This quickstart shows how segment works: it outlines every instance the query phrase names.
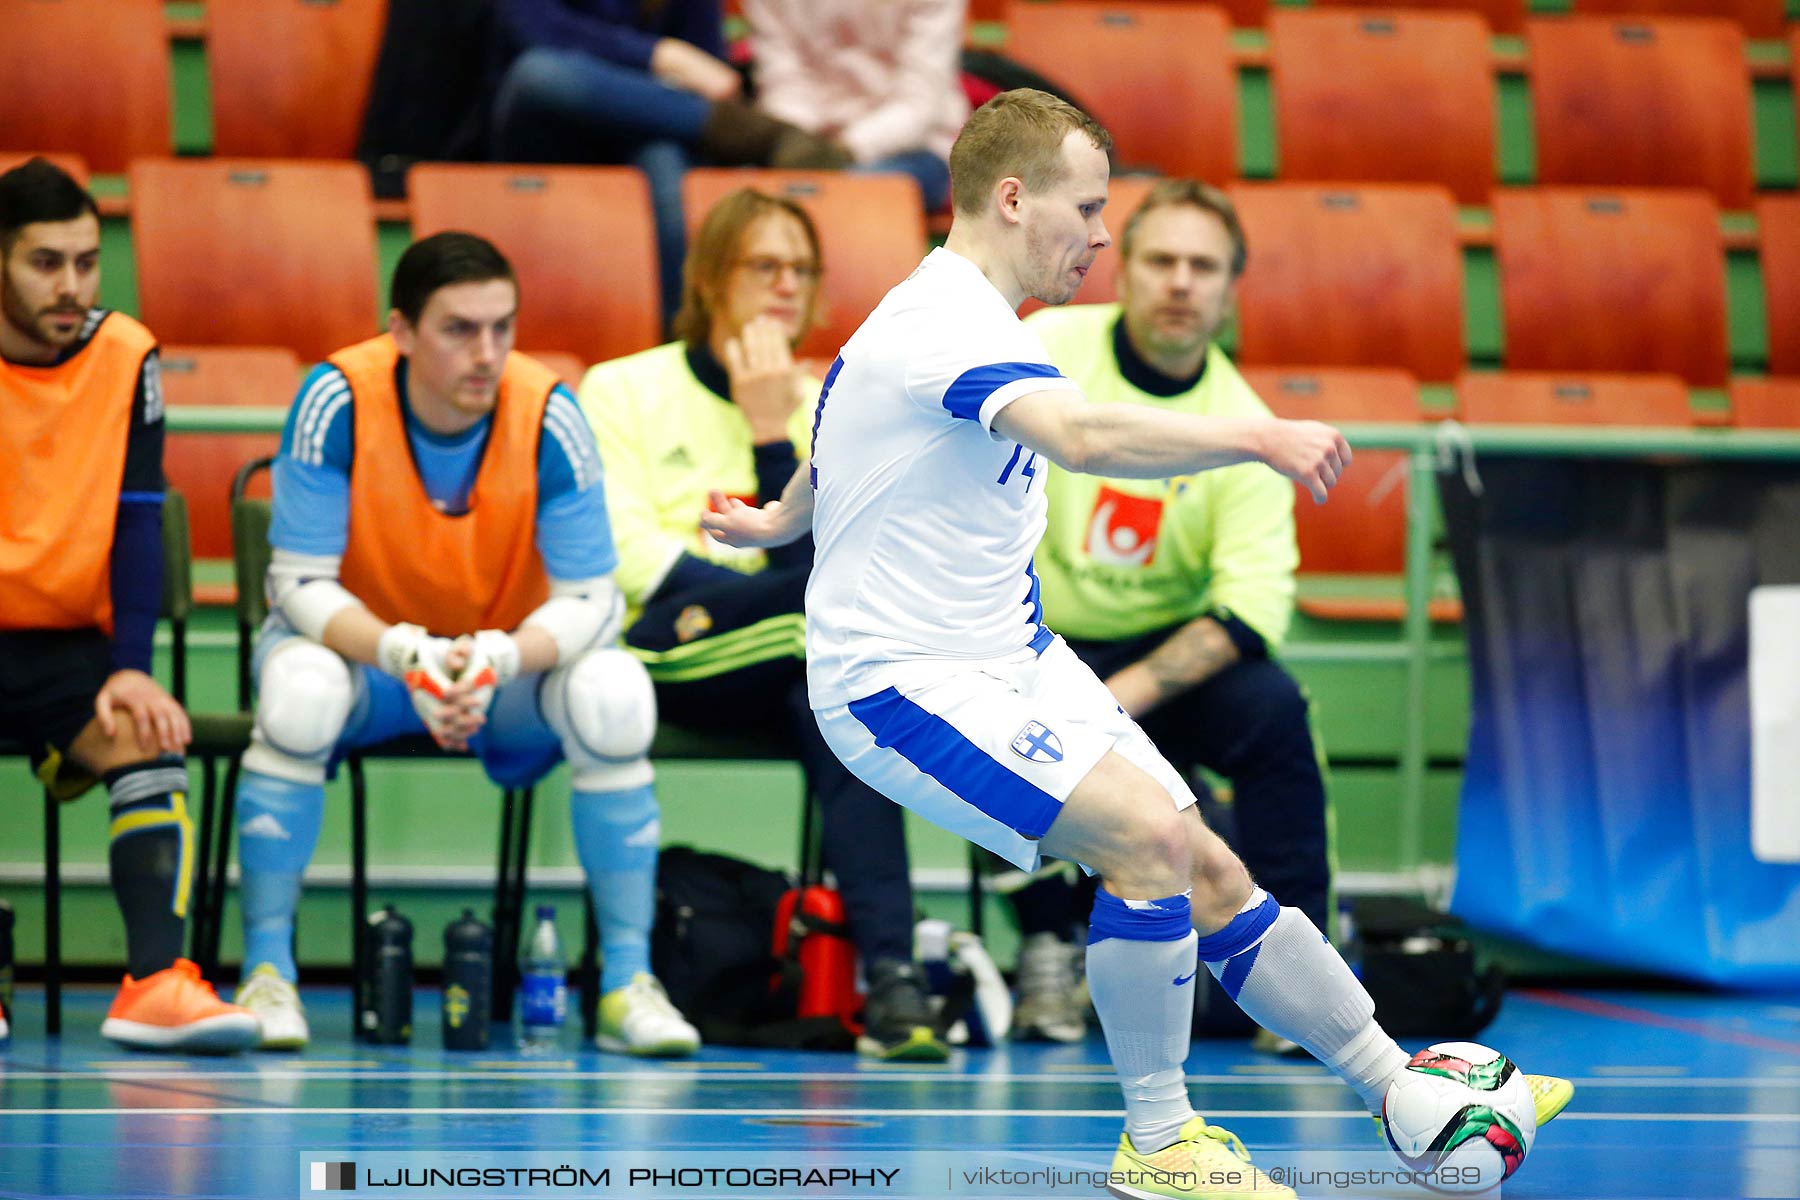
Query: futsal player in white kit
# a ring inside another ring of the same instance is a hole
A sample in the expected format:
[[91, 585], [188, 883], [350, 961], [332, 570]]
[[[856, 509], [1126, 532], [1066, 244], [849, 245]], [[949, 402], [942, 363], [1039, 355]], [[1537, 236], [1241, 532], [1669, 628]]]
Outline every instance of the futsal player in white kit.
[[[1409, 1058], [1375, 1022], [1369, 995], [1309, 919], [1258, 889], [1231, 851], [1201, 820], [1193, 793], [1086, 666], [1044, 625], [1031, 558], [1045, 527], [1043, 460], [1104, 475], [1162, 478], [1260, 460], [1323, 499], [1352, 456], [1339, 432], [1318, 422], [1209, 419], [1126, 404], [1089, 405], [1014, 312], [1026, 296], [1064, 304], [1110, 239], [1100, 214], [1107, 198], [1109, 135], [1081, 111], [1042, 92], [1021, 89], [998, 96], [971, 116], [951, 154], [955, 219], [947, 241], [886, 296], [833, 363], [815, 413], [811, 464], [802, 466], [778, 502], [756, 509], [716, 494], [704, 526], [727, 544], [769, 547], [812, 532], [817, 552], [806, 603], [810, 699], [824, 736], [851, 771], [891, 798], [1031, 871], [1043, 854], [1083, 863], [1102, 878], [1090, 925], [1086, 975], [1128, 1107], [1111, 1191], [1125, 1197], [1294, 1195], [1251, 1166], [1238, 1138], [1194, 1113], [1184, 1080], [1199, 963], [1204, 963], [1258, 1024], [1309, 1049], [1379, 1113], [1386, 1086]], [[1156, 1178], [1158, 1172], [1187, 1173], [1191, 1184]]]

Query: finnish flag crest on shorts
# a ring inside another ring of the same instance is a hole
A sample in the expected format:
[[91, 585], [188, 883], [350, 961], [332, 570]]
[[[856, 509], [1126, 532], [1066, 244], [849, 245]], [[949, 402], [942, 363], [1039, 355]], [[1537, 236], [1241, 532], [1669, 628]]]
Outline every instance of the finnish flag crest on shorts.
[[1057, 736], [1042, 723], [1034, 720], [1027, 723], [1011, 742], [1011, 750], [1028, 761], [1039, 763], [1053, 763], [1062, 761], [1064, 756], [1062, 746]]

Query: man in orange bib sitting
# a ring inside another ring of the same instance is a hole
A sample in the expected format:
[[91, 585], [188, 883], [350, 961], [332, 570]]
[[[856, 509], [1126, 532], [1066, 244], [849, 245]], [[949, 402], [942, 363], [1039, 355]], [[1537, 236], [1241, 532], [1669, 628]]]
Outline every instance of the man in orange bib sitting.
[[649, 971], [648, 952], [660, 827], [647, 753], [656, 724], [654, 693], [643, 666], [615, 646], [622, 611], [599, 459], [581, 411], [550, 370], [512, 351], [519, 293], [511, 266], [493, 245], [471, 234], [449, 232], [422, 239], [404, 252], [393, 275], [387, 333], [334, 354], [302, 383], [275, 465], [268, 619], [255, 645], [256, 726], [238, 797], [247, 974], [236, 1000], [260, 1016], [264, 1048], [300, 1048], [310, 1036], [297, 993], [291, 935], [301, 876], [318, 839], [327, 773], [351, 750], [426, 731], [443, 747], [473, 752], [501, 787], [529, 786], [566, 757], [572, 768], [574, 836], [599, 918], [604, 959], [599, 1045], [639, 1055], [688, 1055], [700, 1041]]
[[[111, 800], [109, 874], [125, 922], [129, 973], [102, 1026], [104, 1036], [138, 1048], [224, 1052], [244, 1048], [258, 1037], [252, 1014], [221, 1002], [181, 953], [195, 839], [187, 810], [188, 779], [182, 756], [192, 733], [184, 709], [150, 677], [153, 634], [161, 600], [162, 408], [155, 340], [141, 323], [97, 307], [100, 230], [94, 199], [63, 171], [40, 158], [0, 175], [0, 462], [0, 719], [0, 736], [28, 743], [38, 776], [59, 799], [72, 799], [104, 781]], [[7, 1014], [0, 1010], [0, 1039], [7, 1035]]]

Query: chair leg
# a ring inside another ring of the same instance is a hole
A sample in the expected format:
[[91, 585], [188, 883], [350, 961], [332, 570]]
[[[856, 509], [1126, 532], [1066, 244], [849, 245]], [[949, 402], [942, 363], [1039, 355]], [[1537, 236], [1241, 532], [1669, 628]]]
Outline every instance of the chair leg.
[[601, 993], [598, 920], [591, 892], [584, 886], [583, 890], [584, 910], [584, 944], [578, 972], [578, 986], [582, 1009], [582, 1025], [584, 1042], [591, 1042], [597, 1034], [598, 1018], [597, 1008]]
[[190, 864], [191, 882], [190, 959], [199, 965], [204, 976], [212, 978], [212, 966], [208, 962], [206, 948], [209, 943], [209, 926], [216, 917], [211, 905], [211, 863], [215, 807], [216, 763], [210, 756], [201, 760], [202, 783], [200, 801], [200, 813], [196, 863]]
[[978, 938], [984, 937], [984, 888], [983, 871], [985, 864], [985, 854], [981, 848], [972, 843], [968, 846], [968, 862], [969, 880], [968, 884], [969, 930]]
[[351, 904], [353, 963], [353, 1039], [362, 1038], [360, 1013], [365, 989], [369, 983], [367, 935], [368, 897], [366, 866], [367, 841], [366, 818], [366, 782], [360, 758], [353, 757], [348, 761], [351, 786], [352, 853]]
[[61, 936], [60, 853], [60, 802], [46, 789], [44, 793], [45, 811], [45, 973], [46, 1033], [51, 1036], [59, 1036], [61, 1028], [61, 987], [62, 981]]
[[503, 794], [499, 852], [494, 901], [495, 956], [492, 1005], [493, 1020], [498, 1024], [510, 1021], [519, 975], [518, 961], [524, 898], [524, 865], [527, 858], [531, 791], [507, 789]]
[[235, 801], [241, 761], [234, 756], [228, 764], [219, 799], [215, 847], [213, 853], [211, 874], [207, 882], [208, 889], [207, 902], [212, 914], [208, 929], [208, 938], [202, 949], [207, 958], [201, 964], [208, 977], [214, 977], [219, 967], [224, 909], [235, 819]]

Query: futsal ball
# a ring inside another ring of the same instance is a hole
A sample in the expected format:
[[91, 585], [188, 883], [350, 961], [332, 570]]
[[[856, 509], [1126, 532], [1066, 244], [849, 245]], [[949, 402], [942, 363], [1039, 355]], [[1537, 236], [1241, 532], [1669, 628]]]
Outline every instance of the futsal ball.
[[1391, 1148], [1408, 1168], [1420, 1174], [1419, 1182], [1444, 1193], [1483, 1192], [1510, 1178], [1521, 1166], [1537, 1133], [1534, 1103], [1526, 1076], [1508, 1058], [1491, 1048], [1470, 1042], [1439, 1043], [1415, 1054], [1389, 1088], [1383, 1102], [1383, 1130]]

